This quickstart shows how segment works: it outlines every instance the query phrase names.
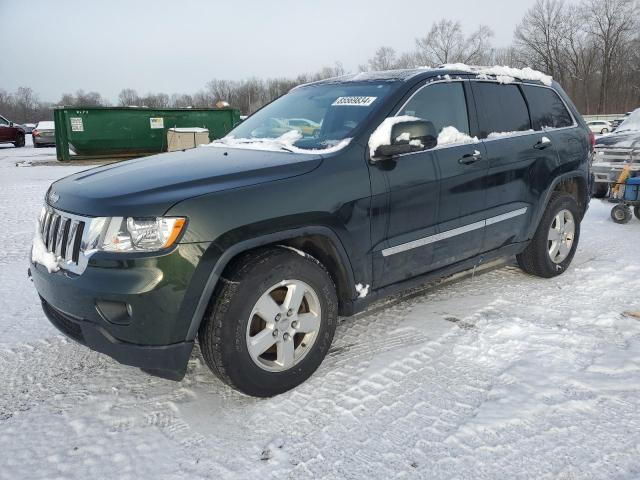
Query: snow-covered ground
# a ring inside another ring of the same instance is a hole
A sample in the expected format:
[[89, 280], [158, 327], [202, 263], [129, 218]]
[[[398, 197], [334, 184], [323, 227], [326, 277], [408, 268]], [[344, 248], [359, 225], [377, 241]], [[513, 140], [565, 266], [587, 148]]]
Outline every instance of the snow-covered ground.
[[[52, 180], [86, 167], [41, 165], [53, 156], [52, 149], [0, 147], [0, 202], [4, 224], [0, 244], [0, 479], [109, 478], [129, 479], [270, 478], [410, 478], [451, 479], [640, 478], [640, 318], [634, 317], [640, 310], [639, 220], [620, 226], [609, 219], [609, 205], [594, 200], [584, 222], [580, 245], [572, 267], [563, 275], [550, 281], [528, 276], [508, 262], [506, 266], [424, 290], [340, 323], [331, 353], [313, 377], [297, 389], [271, 399], [248, 398], [226, 387], [207, 370], [198, 351], [193, 355], [186, 378], [179, 383], [154, 378], [66, 340], [51, 327], [40, 310], [36, 293], [26, 275], [29, 244], [46, 187]], [[20, 168], [14, 164], [27, 158], [36, 166]]]

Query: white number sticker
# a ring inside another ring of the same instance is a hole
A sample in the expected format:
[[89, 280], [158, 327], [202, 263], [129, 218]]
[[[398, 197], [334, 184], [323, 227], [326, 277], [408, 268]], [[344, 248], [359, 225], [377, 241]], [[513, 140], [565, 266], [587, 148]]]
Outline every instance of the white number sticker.
[[71, 130], [74, 132], [83, 132], [84, 130], [83, 123], [83, 119], [80, 117], [70, 117]]
[[164, 127], [163, 117], [151, 117], [150, 120], [150, 128], [153, 129], [163, 129]]
[[370, 106], [378, 97], [362, 96], [346, 96], [344, 97], [338, 97], [332, 104], [332, 106]]

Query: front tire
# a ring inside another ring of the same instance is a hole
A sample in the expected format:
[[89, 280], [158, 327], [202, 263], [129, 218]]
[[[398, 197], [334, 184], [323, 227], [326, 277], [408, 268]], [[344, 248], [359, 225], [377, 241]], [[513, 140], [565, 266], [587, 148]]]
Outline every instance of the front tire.
[[576, 200], [569, 194], [562, 192], [555, 192], [549, 202], [533, 238], [525, 250], [516, 256], [519, 266], [527, 273], [545, 278], [550, 278], [561, 274], [568, 268], [575, 254], [579, 240], [581, 215]]
[[640, 220], [640, 205], [636, 205], [634, 208], [634, 214], [636, 217], [636, 218]]
[[338, 302], [335, 287], [330, 275], [322, 265], [314, 259], [284, 248], [275, 247], [254, 250], [233, 261], [220, 280], [199, 331], [198, 337], [204, 359], [213, 372], [227, 384], [249, 395], [263, 397], [277, 395], [295, 387], [309, 378], [318, 367], [330, 348], [337, 323]]

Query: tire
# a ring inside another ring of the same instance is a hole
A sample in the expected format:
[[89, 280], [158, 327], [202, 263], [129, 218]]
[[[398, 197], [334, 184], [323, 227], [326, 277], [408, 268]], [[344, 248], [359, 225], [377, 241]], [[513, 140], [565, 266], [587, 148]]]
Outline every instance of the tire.
[[[198, 338], [203, 356], [208, 366], [222, 381], [246, 394], [259, 397], [268, 397], [288, 391], [308, 379], [322, 362], [331, 345], [337, 323], [338, 302], [335, 286], [327, 270], [314, 259], [284, 248], [272, 247], [254, 250], [233, 261], [219, 282], [199, 330]], [[292, 291], [289, 282], [282, 287], [282, 281], [293, 282], [303, 286], [304, 297], [297, 312], [286, 311], [286, 303]], [[300, 333], [295, 328], [296, 319], [300, 319], [299, 326], [307, 323], [304, 314], [315, 322], [315, 333]], [[286, 360], [280, 363], [286, 344], [295, 350], [288, 356], [293, 363], [286, 367]], [[248, 346], [253, 343], [268, 345], [275, 342], [260, 355], [260, 348]], [[268, 302], [262, 311], [269, 311], [269, 316], [259, 311], [263, 301]], [[264, 342], [254, 339], [263, 338]]]
[[609, 187], [610, 186], [606, 183], [602, 183], [598, 182], [599, 183], [593, 183], [592, 192], [592, 197], [595, 198], [601, 199], [606, 197], [608, 193]]
[[640, 205], [636, 205], [634, 208], [634, 214], [636, 218], [640, 220]]
[[13, 143], [16, 148], [21, 148], [25, 146], [25, 136], [23, 135], [19, 135], [14, 143]]
[[[572, 196], [564, 192], [554, 192], [551, 197], [536, 231], [526, 250], [516, 256], [518, 265], [527, 273], [544, 278], [550, 278], [561, 274], [568, 268], [575, 254], [579, 240], [581, 215], [577, 202]], [[570, 230], [569, 216], [573, 221], [573, 230], [570, 245], [567, 244]], [[557, 216], [564, 215], [564, 223], [559, 230]], [[552, 229], [554, 236], [558, 235], [558, 240], [552, 240]], [[559, 243], [562, 244], [562, 250], [556, 249]], [[567, 240], [562, 240], [565, 235]]]
[[33, 143], [33, 147], [35, 148], [39, 148], [41, 147], [40, 144], [39, 144], [34, 141]]
[[606, 128], [603, 128], [600, 133], [603, 134], [605, 134], [609, 132], [610, 131]]
[[614, 222], [620, 224], [625, 224], [629, 222], [632, 218], [632, 213], [630, 208], [626, 205], [622, 204], [618, 204], [613, 207], [611, 211], [611, 217]]

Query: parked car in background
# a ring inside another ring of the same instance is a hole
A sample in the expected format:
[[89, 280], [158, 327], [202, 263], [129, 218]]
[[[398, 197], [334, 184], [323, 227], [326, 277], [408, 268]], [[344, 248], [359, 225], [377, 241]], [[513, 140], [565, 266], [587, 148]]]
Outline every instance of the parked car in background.
[[591, 168], [593, 179], [593, 196], [600, 199], [605, 197], [611, 185], [615, 183], [623, 169], [628, 166], [631, 176], [640, 175], [640, 108], [629, 114], [612, 134], [596, 139], [594, 160]]
[[22, 124], [22, 126], [24, 129], [26, 134], [31, 134], [36, 125], [37, 124], [31, 123], [24, 123], [26, 124]]
[[[581, 221], [589, 204], [589, 172], [593, 135], [561, 87], [539, 71], [521, 70], [522, 78], [504, 79], [504, 68], [477, 69], [456, 67], [360, 73], [299, 86], [247, 118], [223, 138], [203, 147], [94, 168], [59, 180], [46, 193], [33, 246], [30, 271], [45, 314], [55, 326], [72, 339], [150, 373], [176, 380], [182, 379], [195, 342], [199, 341], [205, 362], [224, 382], [252, 396], [273, 396], [297, 386], [315, 371], [329, 350], [340, 315], [350, 316], [388, 295], [501, 257], [515, 255], [521, 269], [535, 276], [554, 277], [568, 269], [578, 245]], [[316, 135], [307, 138], [288, 125], [289, 119], [314, 118], [321, 126]]]
[[602, 120], [595, 120], [591, 121], [587, 121], [587, 125], [592, 133], [601, 134], [609, 133], [612, 129], [610, 122]]
[[18, 148], [20, 147], [24, 147], [25, 143], [25, 132], [24, 128], [20, 125], [12, 122], [4, 117], [0, 116], [0, 144], [5, 143], [13, 143], [14, 146]]
[[45, 146], [55, 146], [55, 130], [53, 121], [40, 121], [35, 127], [32, 132], [32, 136], [34, 148], [39, 148]]

